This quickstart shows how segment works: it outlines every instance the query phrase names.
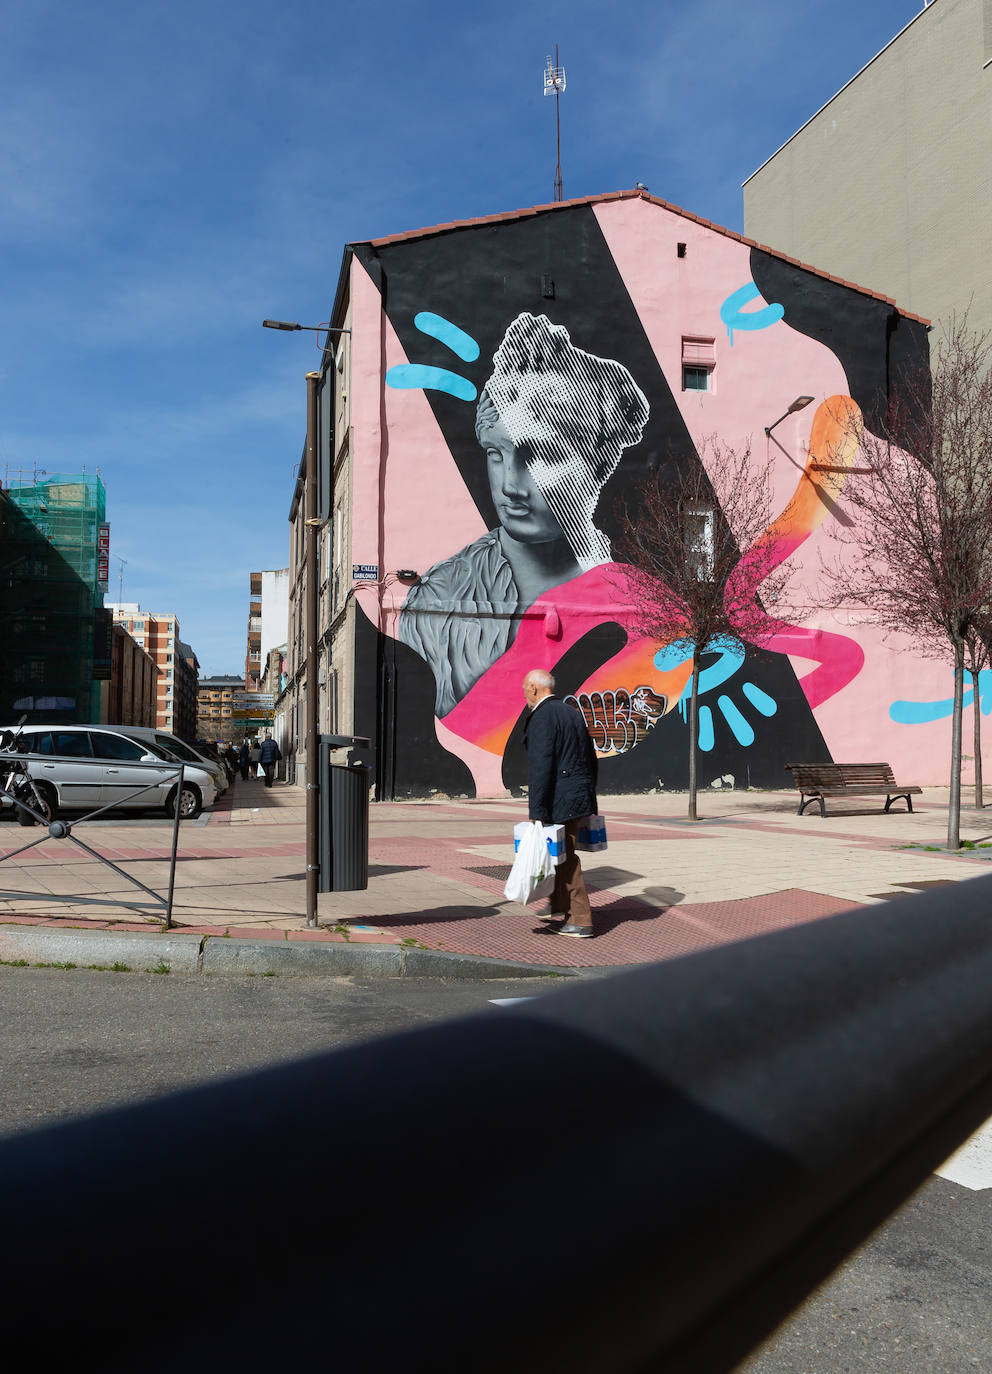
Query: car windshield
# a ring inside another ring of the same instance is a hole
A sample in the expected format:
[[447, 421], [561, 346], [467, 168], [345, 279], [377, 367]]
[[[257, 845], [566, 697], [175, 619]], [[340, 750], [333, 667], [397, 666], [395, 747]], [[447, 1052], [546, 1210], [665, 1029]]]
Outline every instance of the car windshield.
[[176, 754], [172, 753], [157, 743], [141, 739], [139, 742], [145, 751], [157, 757], [167, 761], [174, 762], [180, 761]]
[[174, 757], [181, 759], [182, 761], [202, 766], [204, 761], [202, 757], [180, 741], [171, 739], [166, 743], [160, 737], [156, 737], [159, 745]]

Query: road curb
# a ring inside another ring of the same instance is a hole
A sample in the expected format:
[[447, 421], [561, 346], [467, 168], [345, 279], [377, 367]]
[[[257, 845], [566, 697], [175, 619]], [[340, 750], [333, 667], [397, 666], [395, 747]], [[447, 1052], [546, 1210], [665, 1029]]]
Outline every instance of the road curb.
[[199, 937], [161, 933], [99, 931], [31, 926], [0, 925], [0, 959], [8, 963], [24, 960], [30, 963], [73, 963], [81, 967], [122, 965], [133, 971], [155, 971], [167, 965], [171, 972], [198, 972], [200, 963], [201, 941]]
[[255, 940], [224, 936], [72, 929], [0, 924], [0, 961], [34, 964], [73, 964], [82, 967], [122, 965], [132, 971], [163, 971], [231, 975], [411, 977], [440, 977], [481, 980], [575, 976], [578, 970], [558, 968], [388, 944]]

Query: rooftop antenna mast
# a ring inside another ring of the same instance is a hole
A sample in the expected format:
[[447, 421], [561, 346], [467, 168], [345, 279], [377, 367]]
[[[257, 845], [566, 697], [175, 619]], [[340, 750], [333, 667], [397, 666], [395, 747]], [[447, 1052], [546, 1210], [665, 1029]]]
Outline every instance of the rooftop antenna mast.
[[554, 61], [549, 54], [546, 59], [546, 67], [544, 73], [544, 96], [553, 94], [555, 98], [557, 161], [554, 188], [554, 201], [559, 202], [563, 201], [563, 192], [560, 157], [560, 95], [565, 91], [566, 85], [565, 71], [559, 64], [558, 46], [556, 43]]
[[124, 570], [128, 560], [118, 555], [116, 560], [120, 563], [119, 574], [119, 602], [123, 603], [123, 592]]

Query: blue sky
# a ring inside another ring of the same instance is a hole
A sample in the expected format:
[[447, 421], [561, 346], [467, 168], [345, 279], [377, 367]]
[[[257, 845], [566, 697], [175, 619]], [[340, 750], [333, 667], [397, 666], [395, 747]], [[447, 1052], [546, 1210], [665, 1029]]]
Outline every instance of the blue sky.
[[287, 565], [289, 504], [305, 426], [304, 373], [318, 358], [310, 336], [262, 331], [263, 316], [318, 322], [328, 316], [345, 242], [551, 201], [555, 162], [553, 102], [542, 96], [542, 68], [557, 41], [569, 86], [561, 104], [563, 191], [568, 198], [647, 184], [653, 193], [733, 229], [742, 229], [741, 182], [922, 9], [922, 0], [840, 0], [796, 5], [785, 0], [699, 0], [689, 7], [666, 0], [504, 0], [500, 5], [302, 3], [298, 0], [71, 2], [36, 0], [3, 8], [0, 40], [0, 477], [99, 469], [106, 483], [112, 547], [110, 600], [119, 595], [119, 556], [125, 558], [123, 598], [176, 615], [206, 674], [243, 672], [250, 570]]

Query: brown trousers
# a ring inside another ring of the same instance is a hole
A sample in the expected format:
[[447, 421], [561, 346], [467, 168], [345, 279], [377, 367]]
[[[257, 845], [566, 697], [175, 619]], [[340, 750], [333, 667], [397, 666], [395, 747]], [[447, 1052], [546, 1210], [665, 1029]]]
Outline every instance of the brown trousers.
[[592, 913], [579, 857], [574, 848], [580, 822], [576, 819], [565, 823], [566, 853], [562, 861], [555, 869], [555, 882], [551, 901], [552, 911], [566, 916], [571, 923], [580, 926], [592, 926]]

